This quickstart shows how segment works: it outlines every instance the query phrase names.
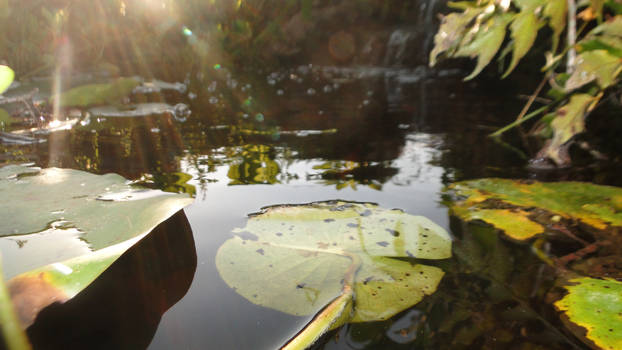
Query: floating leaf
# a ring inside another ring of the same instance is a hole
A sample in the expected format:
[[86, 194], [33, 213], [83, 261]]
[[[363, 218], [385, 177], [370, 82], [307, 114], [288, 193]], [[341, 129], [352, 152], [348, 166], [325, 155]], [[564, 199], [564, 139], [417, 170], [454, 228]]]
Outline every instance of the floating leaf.
[[[554, 182], [550, 183], [532, 182], [523, 182], [511, 180], [490, 178], [455, 183], [449, 187], [457, 199], [450, 204], [453, 213], [467, 220], [480, 219], [489, 223], [503, 230], [508, 229], [510, 236], [516, 239], [523, 239], [518, 235], [525, 235], [524, 239], [529, 238], [527, 232], [536, 232], [537, 225], [541, 224], [527, 214], [535, 210], [547, 212], [549, 216], [557, 215], [570, 220], [578, 220], [597, 229], [605, 229], [610, 226], [622, 226], [622, 188], [603, 186], [578, 182]], [[522, 230], [517, 224], [524, 222]], [[512, 215], [516, 217], [512, 219], [507, 218]], [[527, 224], [526, 219], [533, 222]]]
[[563, 311], [571, 322], [585, 329], [585, 332], [576, 332], [581, 339], [587, 338], [600, 349], [622, 349], [622, 283], [612, 279], [598, 279], [583, 277], [570, 280], [573, 284], [566, 287], [568, 294], [554, 304], [558, 310]]
[[398, 210], [386, 210], [372, 204], [330, 201], [302, 205], [270, 207], [250, 217], [245, 228], [234, 230], [234, 236], [221, 246], [216, 257], [216, 264], [221, 276], [230, 287], [253, 303], [294, 315], [309, 315], [315, 313], [350, 288], [356, 301], [352, 313], [341, 322], [362, 322], [384, 320], [417, 303], [426, 295], [434, 292], [444, 273], [438, 268], [392, 258], [444, 259], [451, 256], [451, 241], [445, 230], [424, 217], [410, 215]]
[[0, 249], [4, 256], [6, 277], [10, 279], [8, 287], [20, 292], [12, 296], [18, 309], [28, 304], [32, 293], [46, 293], [50, 294], [33, 314], [30, 308], [20, 314], [25, 325], [31, 322], [39, 309], [56, 300], [63, 301], [72, 297], [91, 282], [127, 249], [163, 221], [193, 201], [188, 196], [138, 188], [127, 185], [124, 178], [116, 174], [96, 175], [76, 170], [52, 168], [42, 170], [21, 166], [7, 166], [0, 169], [0, 191], [12, 200], [0, 203]]
[[596, 80], [601, 88], [605, 89], [613, 84], [617, 80], [616, 78], [622, 69], [622, 62], [619, 57], [609, 54], [607, 50], [583, 51], [577, 58], [577, 63], [576, 68], [566, 83], [565, 90], [570, 91], [582, 86], [594, 80]]
[[512, 60], [509, 67], [503, 76], [504, 78], [511, 73], [521, 59], [529, 50], [535, 41], [539, 27], [538, 20], [534, 12], [528, 10], [520, 13], [512, 23], [510, 26], [511, 32], [511, 36], [513, 40], [513, 47]]
[[496, 228], [502, 231], [508, 236], [517, 240], [526, 240], [540, 234], [544, 233], [544, 227], [538, 223], [532, 221], [528, 218], [529, 212], [521, 210], [497, 209], [488, 209], [470, 210], [458, 207], [454, 207], [453, 213], [457, 215], [464, 220], [480, 220], [490, 224]]
[[13, 81], [14, 79], [14, 71], [9, 67], [5, 65], [0, 65], [0, 94], [4, 93], [9, 87]]
[[471, 42], [459, 48], [455, 55], [457, 57], [477, 57], [478, 59], [476, 67], [470, 75], [464, 79], [469, 80], [476, 76], [488, 65], [499, 49], [505, 37], [506, 28], [513, 16], [509, 14], [504, 14], [490, 19], [489, 22], [480, 29]]
[[[139, 85], [139, 81], [133, 78], [120, 78], [110, 83], [96, 84], [90, 84], [76, 87], [61, 93], [58, 102], [61, 107], [85, 107], [95, 105], [107, 104], [108, 103], [112, 104], [127, 96]], [[51, 104], [55, 103], [55, 96], [51, 96], [49, 101]]]

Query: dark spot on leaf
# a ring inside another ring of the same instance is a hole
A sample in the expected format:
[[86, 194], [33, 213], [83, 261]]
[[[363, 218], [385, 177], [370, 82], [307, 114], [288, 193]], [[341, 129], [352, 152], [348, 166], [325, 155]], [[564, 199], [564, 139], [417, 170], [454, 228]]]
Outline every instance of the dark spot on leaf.
[[410, 277], [410, 273], [409, 273], [404, 274], [408, 277], [409, 275]]
[[244, 241], [249, 240], [256, 241], [258, 240], [258, 236], [252, 233], [245, 231], [243, 232], [238, 232], [234, 234], [236, 235], [242, 239]]
[[382, 287], [380, 286], [376, 287], [379, 289], [382, 289]]
[[273, 268], [273, 265], [271, 264], [268, 266], [271, 268]]
[[261, 249], [259, 249], [255, 251], [261, 255], [264, 255], [264, 250], [260, 248]]
[[317, 244], [318, 248], [323, 249], [325, 249], [329, 247], [329, 244], [327, 243], [322, 242], [318, 242]]
[[385, 241], [380, 241], [382, 242], [377, 242], [375, 243], [383, 247], [387, 247], [389, 244], [389, 243]]
[[384, 229], [388, 232], [393, 236], [395, 237], [399, 237], [400, 236], [400, 232], [395, 230], [390, 229], [386, 228], [388, 229]]
[[373, 277], [367, 277], [363, 282], [364, 285], [368, 285], [366, 284], [373, 279]]
[[422, 275], [425, 273], [422, 271], [420, 271], [419, 274]]
[[301, 289], [305, 287], [307, 285], [304, 283], [299, 283], [301, 284], [297, 284], [296, 288], [299, 289]]
[[334, 222], [335, 220], [336, 219], [332, 219], [328, 218], [330, 219], [324, 219], [324, 222], [329, 223], [330, 222]]
[[257, 298], [257, 294], [253, 294], [253, 298]]
[[407, 250], [406, 253], [409, 257], [414, 258], [415, 257], [411, 252]]
[[276, 234], [277, 236], [281, 236], [284, 234], [280, 232], [277, 232]]
[[335, 242], [332, 243], [333, 246], [337, 246], [337, 243]]
[[234, 265], [234, 262], [230, 262], [231, 265]]
[[348, 223], [347, 226], [353, 228], [359, 227], [358, 226], [358, 224], [354, 223]]
[[362, 213], [360, 213], [360, 216], [366, 217], [371, 215], [372, 214], [371, 210], [368, 209], [366, 210]]
[[429, 236], [426, 234], [422, 234], [422, 237], [426, 238]]
[[350, 241], [351, 240], [355, 240], [356, 239], [352, 236], [349, 236]]

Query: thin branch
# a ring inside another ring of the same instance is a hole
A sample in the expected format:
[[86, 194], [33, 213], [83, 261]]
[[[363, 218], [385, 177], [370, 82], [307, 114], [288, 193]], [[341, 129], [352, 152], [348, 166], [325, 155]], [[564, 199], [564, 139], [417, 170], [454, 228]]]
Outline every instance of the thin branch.
[[576, 42], [576, 5], [575, 0], [567, 0], [568, 14], [567, 37], [567, 46], [568, 48], [566, 73], [570, 74], [574, 71], [576, 62], [576, 51], [574, 47]]

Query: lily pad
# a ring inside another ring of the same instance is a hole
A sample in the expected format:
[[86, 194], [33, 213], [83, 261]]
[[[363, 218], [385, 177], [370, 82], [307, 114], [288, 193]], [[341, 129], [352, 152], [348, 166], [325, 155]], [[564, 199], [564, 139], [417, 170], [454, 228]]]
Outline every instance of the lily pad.
[[[63, 92], [59, 96], [59, 105], [63, 107], [85, 107], [95, 105], [100, 105], [108, 103], [116, 103], [123, 98], [127, 96], [139, 85], [139, 81], [133, 78], [120, 78], [110, 83], [91, 84], [79, 86]], [[49, 102], [54, 104], [56, 96], [51, 96]]]
[[[223, 280], [238, 293], [253, 303], [298, 316], [314, 314], [335, 299], [340, 308], [351, 311], [333, 323], [332, 328], [347, 322], [362, 322], [384, 320], [417, 303], [425, 296], [434, 292], [444, 273], [440, 268], [425, 265], [398, 258], [443, 259], [451, 257], [451, 239], [445, 230], [424, 217], [410, 215], [398, 210], [386, 210], [374, 204], [333, 201], [297, 205], [268, 207], [258, 214], [251, 215], [245, 228], [233, 230], [234, 236], [221, 246], [216, 257], [216, 265]], [[349, 291], [355, 301], [353, 308], [346, 308], [347, 300], [338, 299]]]
[[569, 321], [581, 327], [581, 334], [577, 334], [582, 339], [586, 338], [601, 349], [622, 349], [622, 283], [612, 279], [597, 279], [584, 277], [571, 280], [574, 285], [567, 286], [568, 294], [563, 298], [555, 303], [555, 307], [566, 315]]
[[11, 200], [0, 203], [0, 250], [3, 256], [6, 277], [15, 303], [25, 325], [37, 314], [30, 309], [23, 311], [23, 307], [31, 302], [33, 293], [51, 293], [37, 310], [56, 300], [63, 301], [74, 296], [89, 284], [126, 250], [152, 230], [157, 225], [193, 201], [189, 196], [129, 186], [124, 178], [116, 174], [96, 175], [76, 170], [55, 168], [43, 169], [16, 165], [0, 168], [0, 191]]
[[610, 226], [622, 226], [622, 189], [616, 187], [595, 185], [590, 183], [572, 182], [561, 182], [545, 183], [533, 181], [525, 182], [503, 179], [490, 178], [461, 182], [452, 185], [448, 188], [456, 196], [450, 204], [452, 213], [465, 220], [471, 220], [478, 219], [487, 222], [500, 229], [507, 235], [518, 240], [525, 240], [545, 231], [542, 223], [533, 218], [531, 214], [536, 210], [549, 213], [548, 218], [557, 215], [562, 218], [580, 221], [597, 229], [604, 229]]

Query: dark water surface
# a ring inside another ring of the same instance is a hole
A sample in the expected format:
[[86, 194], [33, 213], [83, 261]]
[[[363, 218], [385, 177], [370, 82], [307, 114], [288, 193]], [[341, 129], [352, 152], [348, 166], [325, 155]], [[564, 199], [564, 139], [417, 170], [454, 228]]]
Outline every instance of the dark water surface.
[[[81, 113], [81, 121], [69, 130], [53, 131], [39, 144], [0, 144], [1, 163], [33, 162], [39, 166], [69, 167], [99, 173], [114, 172], [147, 185], [171, 191], [193, 191], [183, 183], [186, 173], [195, 189], [196, 202], [163, 224], [74, 300], [47, 308], [28, 332], [37, 348], [264, 349], [276, 349], [309, 321], [254, 305], [230, 289], [219, 276], [214, 261], [216, 251], [236, 227], [244, 227], [247, 215], [269, 205], [340, 199], [376, 203], [385, 208], [400, 208], [408, 213], [425, 216], [452, 232], [457, 257], [444, 266], [448, 272], [437, 293], [387, 322], [347, 325], [323, 338], [317, 349], [408, 349], [465, 348], [558, 349], [583, 348], [577, 340], [564, 331], [540, 288], [552, 285], [541, 264], [526, 247], [510, 244], [480, 227], [451, 221], [440, 191], [452, 181], [481, 177], [537, 178], [542, 179], [568, 178], [616, 184], [615, 172], [587, 166], [560, 174], [528, 172], [527, 160], [538, 148], [511, 137], [507, 146], [485, 136], [513, 119], [522, 108], [521, 94], [529, 94], [529, 87], [512, 82], [462, 81], [466, 71], [454, 68], [428, 69], [424, 62], [431, 34], [401, 23], [370, 22], [385, 45], [372, 53], [379, 57], [341, 62], [320, 49], [316, 55], [262, 67], [221, 61], [200, 72], [191, 68], [177, 76], [179, 90], [145, 91], [132, 95], [131, 103], [163, 102], [178, 108], [134, 118]], [[358, 23], [347, 30], [363, 32], [366, 23]], [[477, 248], [473, 241], [486, 242], [487, 249]], [[356, 38], [364, 44], [365, 33]], [[171, 80], [171, 73], [160, 77]]]

